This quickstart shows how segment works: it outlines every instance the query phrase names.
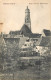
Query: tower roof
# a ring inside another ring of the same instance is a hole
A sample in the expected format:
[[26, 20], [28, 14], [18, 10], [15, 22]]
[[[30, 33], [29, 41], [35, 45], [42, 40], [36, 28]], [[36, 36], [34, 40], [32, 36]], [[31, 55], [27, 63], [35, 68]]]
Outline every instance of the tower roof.
[[26, 9], [29, 10], [28, 5]]
[[25, 11], [26, 12], [30, 12], [30, 11], [28, 7], [28, 5]]
[[29, 29], [27, 25], [24, 24], [21, 29], [20, 31], [22, 35], [23, 34], [25, 36], [32, 38], [38, 38], [42, 35], [41, 34], [35, 33], [33, 34], [30, 29]]

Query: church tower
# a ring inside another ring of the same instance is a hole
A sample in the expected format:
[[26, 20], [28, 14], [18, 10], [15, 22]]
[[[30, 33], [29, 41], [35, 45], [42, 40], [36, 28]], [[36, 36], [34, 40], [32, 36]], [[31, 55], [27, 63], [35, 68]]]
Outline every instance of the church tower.
[[28, 9], [28, 5], [25, 11], [25, 23], [28, 27], [31, 31], [31, 23], [30, 14], [30, 10]]

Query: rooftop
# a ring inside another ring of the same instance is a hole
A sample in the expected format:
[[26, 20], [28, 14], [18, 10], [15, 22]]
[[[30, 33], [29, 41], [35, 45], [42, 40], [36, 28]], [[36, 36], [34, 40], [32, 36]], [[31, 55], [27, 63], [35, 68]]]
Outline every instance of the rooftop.
[[49, 30], [44, 29], [43, 31], [46, 36], [51, 36], [51, 31]]
[[50, 47], [51, 47], [51, 37], [49, 36], [45, 36], [47, 37], [43, 37], [38, 40], [36, 44], [38, 46]]

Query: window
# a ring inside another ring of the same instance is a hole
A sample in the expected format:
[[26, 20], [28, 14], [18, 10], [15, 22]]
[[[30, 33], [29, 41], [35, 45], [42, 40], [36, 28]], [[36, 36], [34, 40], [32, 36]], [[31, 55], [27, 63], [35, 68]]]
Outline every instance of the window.
[[24, 44], [24, 46], [27, 46], [27, 44]]
[[25, 40], [28, 42], [29, 42], [29, 39]]

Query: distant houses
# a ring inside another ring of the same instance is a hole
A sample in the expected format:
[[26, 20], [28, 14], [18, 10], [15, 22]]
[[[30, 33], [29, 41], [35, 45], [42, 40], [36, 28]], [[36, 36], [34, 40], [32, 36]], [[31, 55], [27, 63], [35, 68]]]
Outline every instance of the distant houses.
[[[50, 54], [50, 50], [51, 50], [51, 31], [49, 30], [44, 29], [42, 32], [41, 38], [39, 38], [39, 40], [37, 41], [36, 46], [37, 46], [37, 48], [39, 48], [39, 51], [40, 51], [41, 55], [49, 55]], [[43, 54], [44, 53], [44, 54]], [[46, 53], [46, 54], [45, 54]]]

